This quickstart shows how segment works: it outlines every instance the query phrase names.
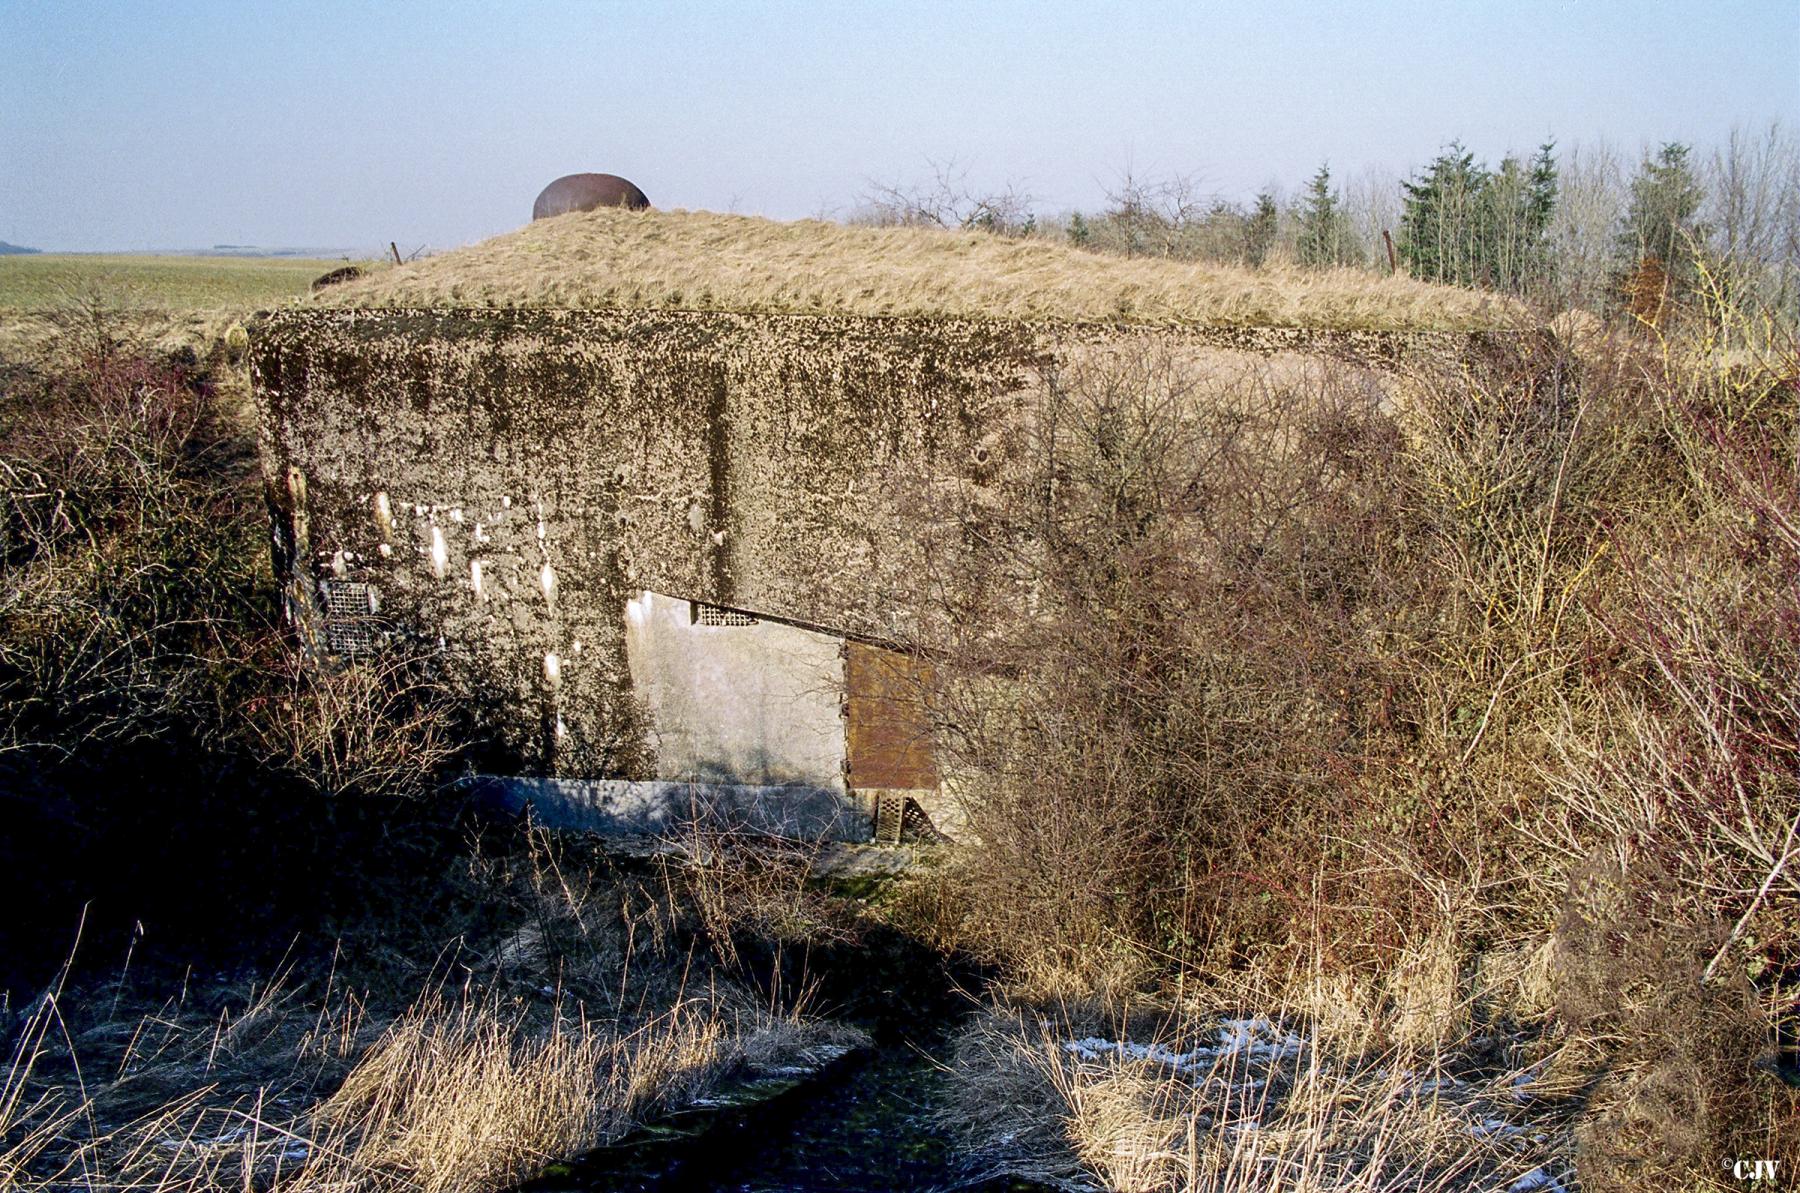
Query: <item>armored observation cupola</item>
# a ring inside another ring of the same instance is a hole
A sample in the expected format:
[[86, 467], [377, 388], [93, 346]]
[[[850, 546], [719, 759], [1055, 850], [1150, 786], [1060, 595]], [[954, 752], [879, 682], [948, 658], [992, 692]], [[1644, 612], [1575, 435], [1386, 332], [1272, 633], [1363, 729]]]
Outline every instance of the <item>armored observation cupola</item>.
[[648, 209], [651, 205], [645, 193], [630, 181], [612, 174], [598, 173], [576, 173], [558, 178], [543, 189], [535, 200], [532, 218], [538, 220], [577, 211], [589, 211], [602, 207], [622, 207], [633, 210]]

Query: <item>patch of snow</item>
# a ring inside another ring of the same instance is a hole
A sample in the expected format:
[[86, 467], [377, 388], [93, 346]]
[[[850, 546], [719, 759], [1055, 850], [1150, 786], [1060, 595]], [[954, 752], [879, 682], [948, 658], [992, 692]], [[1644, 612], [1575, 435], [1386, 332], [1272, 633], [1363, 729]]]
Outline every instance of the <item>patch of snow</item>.
[[1063, 1049], [1085, 1061], [1096, 1061], [1109, 1056], [1138, 1061], [1146, 1061], [1181, 1072], [1216, 1066], [1220, 1061], [1240, 1056], [1253, 1061], [1271, 1061], [1297, 1056], [1307, 1043], [1303, 1037], [1280, 1028], [1266, 1019], [1258, 1017], [1249, 1019], [1227, 1019], [1220, 1022], [1215, 1045], [1198, 1047], [1186, 1052], [1175, 1052], [1163, 1045], [1109, 1040], [1097, 1037], [1064, 1041]]
[[1522, 1103], [1531, 1100], [1533, 1095], [1527, 1088], [1536, 1081], [1538, 1075], [1535, 1071], [1537, 1066], [1532, 1066], [1520, 1072], [1512, 1081], [1514, 1101]]
[[1508, 1187], [1507, 1193], [1568, 1193], [1566, 1187], [1549, 1171], [1548, 1167], [1541, 1166], [1524, 1174]]
[[1251, 1059], [1264, 1060], [1281, 1059], [1298, 1055], [1306, 1042], [1301, 1036], [1283, 1030], [1265, 1018], [1258, 1017], [1250, 1019], [1225, 1019], [1220, 1026], [1220, 1051], [1232, 1054], [1247, 1052]]
[[1494, 1117], [1485, 1117], [1480, 1122], [1471, 1124], [1469, 1130], [1471, 1134], [1479, 1138], [1514, 1138], [1527, 1132], [1525, 1128]]
[[814, 1063], [823, 1064], [836, 1060], [855, 1050], [855, 1046], [850, 1044], [834, 1044], [826, 1043], [803, 1049], [801, 1055]]
[[1210, 1066], [1216, 1055], [1213, 1050], [1202, 1048], [1183, 1053], [1176, 1053], [1160, 1045], [1148, 1045], [1125, 1041], [1108, 1041], [1094, 1036], [1079, 1040], [1065, 1041], [1063, 1045], [1065, 1050], [1087, 1061], [1095, 1061], [1109, 1055], [1116, 1055], [1131, 1060], [1151, 1062], [1181, 1071], [1195, 1067], [1205, 1062]]

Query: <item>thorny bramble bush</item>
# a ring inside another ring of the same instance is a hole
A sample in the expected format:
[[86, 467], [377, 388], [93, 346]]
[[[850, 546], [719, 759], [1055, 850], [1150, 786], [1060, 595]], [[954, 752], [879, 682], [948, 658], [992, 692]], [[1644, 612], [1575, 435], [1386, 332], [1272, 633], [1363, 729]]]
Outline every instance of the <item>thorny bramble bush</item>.
[[[934, 698], [944, 748], [962, 770], [974, 844], [962, 862], [964, 933], [1008, 965], [1015, 996], [1121, 995], [1241, 973], [1341, 974], [1367, 989], [1391, 1039], [1451, 1040], [1475, 1019], [1566, 1044], [1558, 1064], [1588, 1106], [1579, 1135], [1582, 1180], [1594, 1189], [1698, 1177], [1719, 1154], [1800, 1155], [1795, 1097], [1767, 1073], [1796, 1018], [1795, 924], [1800, 922], [1800, 703], [1800, 493], [1793, 344], [1765, 337], [1761, 356], [1716, 350], [1724, 335], [1648, 351], [1640, 341], [1587, 344], [1580, 356], [1545, 336], [1497, 337], [1473, 358], [1410, 369], [1385, 395], [1350, 370], [1230, 381], [1171, 357], [1104, 355], [1045, 379], [1042, 417], [1019, 432], [1021, 484], [939, 513], [987, 550], [974, 587], [1030, 616], [998, 618], [966, 598], [948, 619], [973, 627]], [[1475, 989], [1502, 957], [1543, 956], [1542, 977]]]
[[58, 956], [84, 904], [94, 903], [89, 935], [133, 931], [136, 923], [216, 935], [221, 905], [248, 917], [320, 898], [316, 856], [344, 843], [334, 829], [344, 794], [391, 800], [433, 790], [453, 752], [446, 708], [429, 671], [414, 660], [390, 657], [374, 668], [325, 669], [297, 662], [280, 622], [269, 565], [267, 522], [241, 372], [223, 359], [157, 351], [135, 315], [90, 299], [59, 314], [57, 335], [36, 357], [0, 367], [0, 802], [12, 828], [0, 853], [0, 882], [39, 911], [0, 922], [0, 982]]

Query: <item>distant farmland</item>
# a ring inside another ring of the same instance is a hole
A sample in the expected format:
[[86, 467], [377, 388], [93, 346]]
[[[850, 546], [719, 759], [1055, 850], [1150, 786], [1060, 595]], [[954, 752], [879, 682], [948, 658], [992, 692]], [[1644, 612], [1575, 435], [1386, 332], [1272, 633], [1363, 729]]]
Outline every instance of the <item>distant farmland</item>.
[[44, 254], [0, 256], [0, 311], [44, 311], [97, 292], [112, 305], [167, 311], [251, 310], [304, 294], [313, 279], [344, 264], [344, 260], [282, 257], [247, 257], [62, 254]]

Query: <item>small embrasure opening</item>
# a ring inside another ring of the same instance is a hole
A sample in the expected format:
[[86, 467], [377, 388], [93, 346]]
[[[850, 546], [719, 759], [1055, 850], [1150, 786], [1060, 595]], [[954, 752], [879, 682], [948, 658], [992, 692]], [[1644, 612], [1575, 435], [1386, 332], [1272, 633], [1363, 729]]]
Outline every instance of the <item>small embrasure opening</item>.
[[758, 619], [753, 615], [725, 607], [697, 602], [690, 602], [693, 624], [708, 626], [750, 626], [758, 624]]

